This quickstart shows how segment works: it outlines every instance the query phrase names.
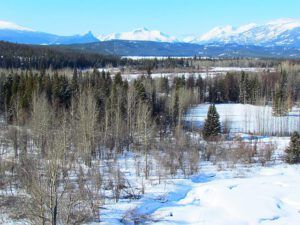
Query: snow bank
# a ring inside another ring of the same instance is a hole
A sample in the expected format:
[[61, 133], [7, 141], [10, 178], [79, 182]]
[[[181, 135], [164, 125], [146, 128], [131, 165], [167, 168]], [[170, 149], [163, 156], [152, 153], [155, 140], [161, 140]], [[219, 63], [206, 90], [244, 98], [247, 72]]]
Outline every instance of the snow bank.
[[280, 225], [284, 224], [295, 225], [299, 224], [300, 218], [300, 192], [298, 191], [300, 187], [300, 166], [277, 166], [279, 167], [261, 169], [258, 173], [252, 176], [244, 178], [216, 179], [210, 182], [204, 183], [193, 184], [192, 189], [186, 196], [171, 207], [165, 207], [155, 212], [152, 217], [160, 221], [156, 224], [187, 224], [232, 225], [238, 225], [275, 224]]

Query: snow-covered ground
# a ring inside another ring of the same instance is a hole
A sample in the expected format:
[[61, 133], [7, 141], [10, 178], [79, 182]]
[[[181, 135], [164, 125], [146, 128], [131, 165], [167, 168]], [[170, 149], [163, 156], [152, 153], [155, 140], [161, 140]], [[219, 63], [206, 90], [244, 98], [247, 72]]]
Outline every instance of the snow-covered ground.
[[[200, 166], [200, 173], [187, 179], [178, 178], [167, 178], [158, 184], [157, 178], [153, 177], [149, 180], [142, 181], [146, 187], [145, 194], [139, 199], [134, 200], [124, 199], [116, 204], [106, 204], [102, 213], [102, 224], [157, 224], [166, 225], [170, 224], [217, 225], [298, 225], [300, 220], [300, 169], [300, 165], [287, 165], [281, 161], [284, 151], [289, 143], [289, 137], [279, 137], [259, 136], [259, 141], [263, 150], [264, 144], [272, 144], [276, 149], [274, 153], [274, 162], [264, 167], [257, 164], [245, 165], [238, 165], [233, 168], [222, 168], [209, 162], [201, 161]], [[221, 115], [221, 120], [227, 119], [231, 120], [232, 132], [235, 128], [233, 135], [241, 136], [245, 142], [252, 137], [245, 133], [238, 133], [244, 126], [255, 131], [257, 126], [261, 128], [256, 122], [257, 118], [267, 124], [266, 120], [272, 118], [274, 126], [279, 118], [273, 118], [271, 112], [271, 108], [237, 104], [219, 104], [217, 109]], [[207, 114], [208, 104], [203, 104], [189, 111], [185, 119], [197, 119], [203, 122]], [[294, 108], [284, 120], [291, 120], [289, 129], [299, 129], [299, 109]], [[122, 167], [122, 171], [129, 179], [138, 183], [130, 167]], [[268, 128], [275, 128], [268, 123]]]
[[[215, 164], [202, 160], [199, 165], [200, 171], [195, 175], [185, 179], [180, 175], [171, 177], [167, 175], [159, 178], [156, 172], [151, 175], [151, 171], [159, 171], [163, 173], [163, 167], [155, 162], [155, 158], [150, 157], [151, 167], [149, 178], [145, 180], [143, 169], [144, 157], [130, 152], [126, 152], [118, 158], [116, 165], [121, 171], [126, 180], [128, 188], [122, 192], [120, 200], [116, 203], [111, 196], [110, 190], [102, 190], [106, 197], [100, 210], [101, 224], [105, 225], [124, 224], [156, 224], [167, 225], [171, 224], [186, 225], [190, 224], [199, 225], [298, 225], [300, 220], [300, 165], [287, 165], [281, 161], [284, 151], [289, 143], [289, 137], [280, 137], [260, 136], [258, 140], [258, 146], [263, 149], [268, 143], [276, 148], [272, 162], [263, 167], [257, 163], [243, 165], [237, 164], [232, 167], [220, 167], [222, 162]], [[271, 108], [237, 104], [219, 104], [217, 109], [221, 116], [221, 121], [225, 118], [231, 120], [232, 132], [236, 128], [232, 135], [238, 135], [246, 142], [251, 139], [251, 135], [244, 133], [238, 133], [238, 128], [243, 128], [246, 123], [248, 128], [256, 129], [255, 118], [264, 112], [266, 117], [257, 117], [264, 121], [271, 116]], [[202, 104], [188, 112], [186, 119], [201, 118], [202, 123], [206, 116], [208, 104]], [[6, 225], [17, 224], [6, 216], [1, 215], [0, 222]], [[299, 121], [299, 109], [294, 108], [288, 117]], [[124, 198], [133, 192], [136, 198]], [[229, 141], [225, 144], [233, 143]], [[93, 225], [98, 223], [87, 224]]]
[[[277, 133], [282, 134], [290, 133], [294, 131], [300, 131], [300, 109], [295, 107], [289, 112], [287, 116], [277, 117], [272, 115], [272, 106], [257, 106], [245, 104], [216, 104], [216, 107], [219, 114], [221, 122], [229, 128], [231, 132], [238, 132], [268, 134], [273, 134]], [[199, 127], [203, 126], [203, 124], [206, 118], [209, 104], [201, 104], [197, 106], [189, 109], [184, 119], [186, 121], [192, 126]]]
[[275, 68], [268, 68], [252, 67], [214, 67], [210, 68], [210, 71], [215, 72], [242, 72], [240, 71], [249, 72], [254, 72], [254, 73], [258, 72], [262, 72], [266, 71], [275, 72]]
[[[187, 78], [191, 76], [193, 76], [196, 78], [199, 76], [203, 78], [209, 77], [213, 77], [219, 75], [225, 75], [226, 73], [227, 72], [215, 71], [211, 72], [207, 71], [209, 72], [190, 73], [189, 72], [181, 73], [152, 73], [151, 76], [153, 78], [157, 78], [164, 77], [170, 79], [170, 78], [179, 77], [183, 77]], [[134, 80], [146, 74], [121, 74], [122, 78], [127, 80], [129, 81]]]
[[[167, 78], [180, 77], [185, 76], [183, 77], [187, 78], [193, 75], [196, 79], [199, 75], [203, 78], [209, 77], [213, 77], [219, 75], [226, 75], [226, 73], [231, 72], [239, 72], [243, 71], [249, 73], [257, 73], [267, 71], [274, 72], [276, 68], [270, 68], [250, 67], [211, 67], [207, 68], [203, 68], [198, 72], [182, 72], [174, 73], [176, 72], [168, 73], [165, 72], [161, 73], [152, 73], [151, 76], [152, 78], [167, 77]], [[122, 78], [127, 80], [130, 81], [138, 78], [143, 75], [147, 75], [144, 73], [126, 73], [122, 72], [121, 74]], [[101, 68], [97, 69], [101, 72], [103, 71], [105, 72], [109, 72], [113, 77], [115, 73], [121, 72], [120, 68]], [[140, 57], [138, 58], [142, 58], [144, 57]]]
[[[106, 204], [101, 212], [102, 224], [157, 224], [166, 225], [170, 224], [217, 225], [256, 225], [260, 224], [267, 225], [298, 225], [300, 220], [300, 192], [298, 191], [300, 187], [300, 165], [275, 164], [268, 167], [263, 167], [255, 165], [249, 166], [243, 165], [219, 171], [217, 167], [207, 162], [202, 162], [199, 174], [195, 175], [188, 179], [167, 179], [158, 184], [157, 180], [153, 178], [145, 182], [146, 187], [146, 192], [140, 199], [134, 200], [124, 199], [117, 203]], [[288, 138], [272, 137], [274, 138], [265, 138], [264, 141], [269, 141], [278, 146], [279, 153], [282, 154], [288, 143]], [[131, 167], [123, 166], [122, 171], [134, 180]]]
[[[137, 194], [137, 199], [122, 198], [116, 203], [112, 200], [106, 200], [101, 208], [101, 224], [105, 225], [132, 224], [156, 224], [167, 225], [171, 224], [186, 225], [190, 224], [197, 225], [261, 225], [298, 225], [300, 220], [300, 165], [288, 165], [277, 162], [269, 164], [268, 167], [262, 167], [256, 164], [250, 165], [238, 165], [233, 168], [226, 168], [222, 170], [217, 166], [203, 160], [200, 164], [200, 170], [198, 174], [184, 180], [181, 176], [172, 177], [165, 177], [159, 181], [158, 176], [151, 176], [146, 181], [141, 170], [139, 177], [136, 173], [137, 167], [135, 154], [128, 152], [118, 158], [118, 166], [132, 187], [132, 191]], [[259, 142], [270, 143], [277, 147], [276, 155], [281, 155], [289, 142], [289, 137], [262, 137]], [[1, 215], [0, 220], [4, 225], [25, 224], [21, 221], [17, 222], [10, 219], [5, 215]], [[145, 195], [140, 192], [143, 185], [145, 189]], [[246, 140], [250, 137], [246, 134], [241, 136]], [[91, 223], [90, 225], [95, 225], [100, 223]], [[159, 169], [159, 165], [154, 165]]]
[[152, 214], [152, 219], [159, 222], [155, 224], [186, 224], [229, 225], [254, 225], [258, 224], [295, 225], [299, 224], [300, 218], [300, 195], [299, 191], [300, 185], [300, 166], [277, 166], [272, 168], [265, 168], [257, 169], [251, 173], [242, 177], [226, 177], [222, 173], [214, 175], [201, 175], [197, 179], [191, 180], [190, 187], [190, 191], [184, 194], [177, 191], [179, 198], [164, 204]]
[[124, 56], [120, 58], [125, 58], [134, 60], [149, 59], [158, 59], [158, 60], [171, 58], [174, 59], [180, 59], [182, 58], [187, 59], [195, 57], [193, 56], [185, 56], [187, 57], [179, 56], [170, 56], [172, 57], [166, 56]]

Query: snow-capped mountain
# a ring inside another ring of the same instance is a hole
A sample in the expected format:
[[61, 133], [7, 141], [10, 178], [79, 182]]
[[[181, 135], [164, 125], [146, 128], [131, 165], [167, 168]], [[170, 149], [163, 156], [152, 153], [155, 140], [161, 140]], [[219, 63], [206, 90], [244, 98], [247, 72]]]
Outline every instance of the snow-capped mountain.
[[124, 55], [141, 55], [162, 56], [175, 55], [185, 56], [196, 55], [207, 56], [247, 56], [298, 57], [300, 49], [300, 20], [294, 19], [279, 19], [263, 24], [257, 24], [251, 23], [239, 27], [227, 26], [214, 28], [208, 32], [198, 37], [189, 36], [184, 38], [177, 38], [163, 33], [157, 30], [149, 30], [145, 28], [141, 28], [130, 32], [114, 33], [107, 35], [101, 35], [96, 38], [91, 31], [83, 35], [62, 36], [38, 31], [9, 22], [5, 21], [0, 21], [0, 41], [6, 41], [15, 43], [30, 44], [58, 45], [79, 44], [80, 48], [95, 52], [93, 49], [98, 49], [95, 53], [100, 53]]
[[176, 38], [163, 33], [157, 30], [149, 30], [146, 28], [140, 28], [133, 31], [120, 33], [114, 33], [107, 35], [99, 35], [98, 38], [100, 41], [117, 40], [129, 40], [144, 41], [148, 41], [167, 42], [175, 42], [179, 41]]
[[90, 32], [82, 35], [64, 36], [57, 35], [43, 32], [36, 31], [30, 28], [24, 27], [11, 22], [4, 21], [0, 21], [0, 41], [6, 41], [15, 43], [30, 44], [54, 45], [63, 44], [74, 44], [85, 43], [98, 42], [98, 39]]
[[21, 26], [11, 22], [5, 21], [0, 21], [0, 29], [16, 30], [23, 31], [34, 31], [33, 29]]
[[156, 30], [149, 30], [145, 28], [141, 28], [130, 32], [114, 33], [107, 35], [102, 35], [98, 36], [99, 41], [118, 40], [147, 41], [166, 42], [179, 42], [203, 44], [209, 44], [213, 43], [224, 44], [233, 43], [241, 45], [277, 46], [300, 47], [300, 19], [277, 19], [264, 24], [259, 24], [251, 23], [238, 27], [234, 27], [229, 25], [222, 27], [216, 27], [204, 34], [197, 37], [189, 36], [181, 39], [168, 35]]
[[227, 43], [250, 44], [268, 46], [278, 45], [281, 46], [291, 46], [295, 47], [300, 46], [300, 20], [294, 19], [279, 19], [261, 25], [252, 23], [235, 28], [231, 26], [220, 27], [216, 27], [204, 34], [198, 37], [190, 42], [197, 43], [214, 43], [212, 42]]

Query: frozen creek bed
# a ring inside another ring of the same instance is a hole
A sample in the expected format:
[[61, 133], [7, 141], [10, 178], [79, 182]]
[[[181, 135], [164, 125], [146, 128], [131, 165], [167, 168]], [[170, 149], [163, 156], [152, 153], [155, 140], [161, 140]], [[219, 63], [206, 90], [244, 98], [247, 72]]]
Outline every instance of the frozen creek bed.
[[133, 201], [122, 201], [115, 205], [108, 206], [103, 212], [103, 220], [102, 224], [135, 224], [130, 219], [120, 222], [124, 215], [129, 214], [136, 218], [146, 218], [140, 220], [142, 224], [161, 224], [165, 225], [169, 224], [220, 225], [256, 225], [260, 224], [267, 225], [298, 225], [300, 220], [300, 166], [279, 165], [267, 168], [257, 167], [235, 169], [231, 171], [215, 172], [211, 173], [209, 168], [198, 175], [189, 179], [179, 179], [164, 185], [159, 185], [151, 187], [141, 199]]

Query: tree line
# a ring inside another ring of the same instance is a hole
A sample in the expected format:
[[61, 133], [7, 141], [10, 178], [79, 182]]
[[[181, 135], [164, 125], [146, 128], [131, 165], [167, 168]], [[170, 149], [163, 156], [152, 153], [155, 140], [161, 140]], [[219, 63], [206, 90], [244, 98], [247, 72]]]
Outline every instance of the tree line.
[[135, 105], [141, 103], [149, 108], [151, 117], [160, 127], [163, 123], [165, 127], [171, 124], [177, 125], [186, 108], [193, 104], [197, 104], [205, 102], [218, 103], [235, 103], [265, 105], [272, 105], [274, 114], [277, 115], [284, 115], [299, 101], [300, 91], [300, 82], [298, 74], [287, 73], [284, 69], [280, 72], [256, 74], [248, 74], [244, 72], [238, 73], [228, 73], [224, 75], [203, 78], [200, 76], [179, 77], [175, 76], [170, 80], [164, 76], [157, 79], [151, 78], [151, 74], [142, 76], [132, 82], [122, 79], [121, 74], [112, 75], [103, 71], [101, 72], [95, 69], [91, 72], [85, 72], [75, 69], [73, 74], [59, 74], [66, 72], [39, 70], [5, 70], [0, 73], [0, 110], [6, 114], [8, 119], [12, 121], [15, 117], [21, 113], [23, 120], [29, 116], [32, 98], [33, 94], [44, 95], [48, 102], [54, 109], [58, 110], [62, 108], [69, 109], [73, 102], [76, 101], [77, 95], [82, 92], [91, 91], [99, 109], [99, 113], [98, 118], [104, 118], [111, 112], [116, 112], [116, 107], [120, 107], [120, 117], [126, 120], [128, 116], [128, 109], [130, 106], [129, 98], [134, 95], [131, 100]]
[[17, 44], [6, 42], [0, 41], [0, 67], [3, 68], [36, 69], [46, 69], [50, 68], [54, 69], [67, 68], [88, 68], [96, 66], [97, 67], [104, 67], [107, 65], [116, 66], [120, 64], [121, 59], [117, 56], [102, 55], [98, 54], [93, 54], [72, 50], [57, 46], [41, 46], [33, 45]]

